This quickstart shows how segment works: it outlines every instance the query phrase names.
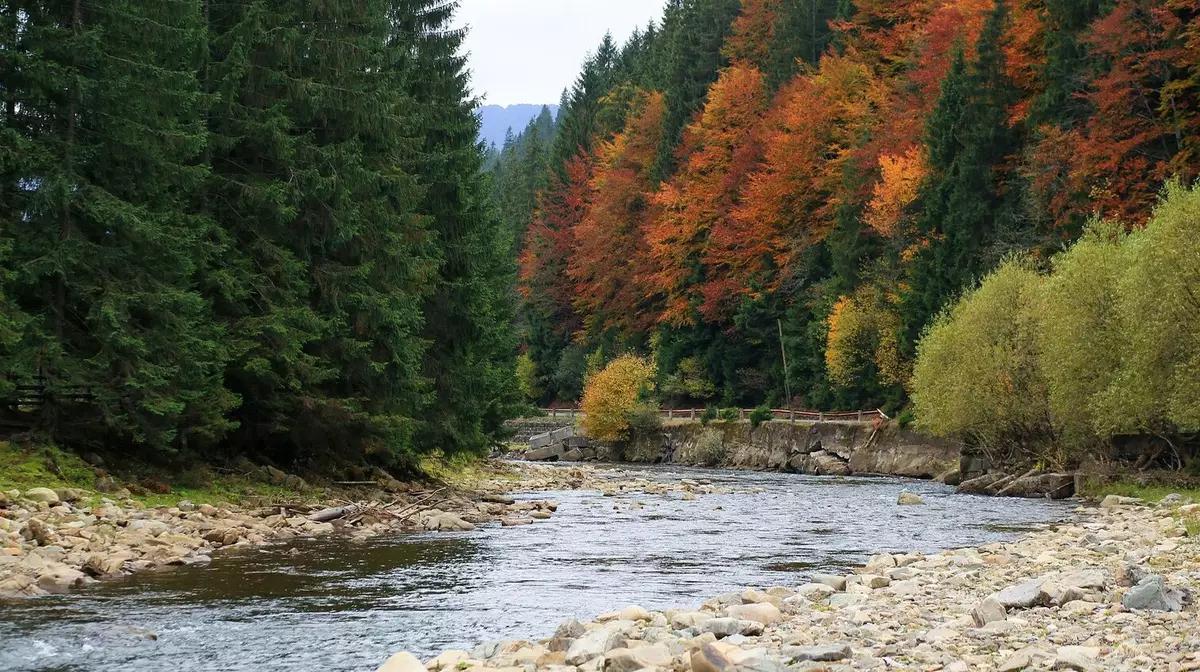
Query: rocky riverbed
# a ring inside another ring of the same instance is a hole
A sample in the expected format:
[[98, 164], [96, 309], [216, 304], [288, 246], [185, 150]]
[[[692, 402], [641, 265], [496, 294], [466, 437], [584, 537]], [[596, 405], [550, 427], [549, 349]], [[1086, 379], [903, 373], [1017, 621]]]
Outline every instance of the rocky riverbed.
[[[126, 576], [142, 570], [210, 562], [218, 552], [284, 542], [302, 537], [339, 533], [354, 541], [392, 532], [415, 531], [449, 532], [470, 531], [481, 525], [521, 526], [552, 518], [559, 505], [554, 500], [516, 501], [506, 493], [518, 488], [524, 492], [576, 490], [597, 490], [606, 493], [678, 494], [683, 500], [725, 490], [719, 487], [691, 480], [669, 484], [642, 478], [628, 478], [620, 472], [600, 472], [590, 467], [550, 468], [538, 465], [487, 463], [478, 477], [458, 484], [404, 484], [389, 482], [382, 487], [342, 489], [336, 497], [309, 498], [302, 503], [260, 500], [214, 505], [181, 500], [174, 504], [149, 507], [124, 492], [106, 494], [73, 488], [35, 488], [0, 491], [0, 600], [65, 592], [98, 580]], [[357, 504], [357, 512], [322, 522], [317, 510]]]
[[1136, 500], [1110, 496], [1097, 508], [1079, 508], [1071, 521], [1015, 540], [931, 554], [874, 555], [867, 564], [849, 575], [814, 575], [804, 585], [764, 587], [721, 595], [693, 607], [652, 612], [634, 605], [600, 616], [593, 623], [563, 622], [553, 637], [539, 641], [491, 641], [469, 650], [450, 650], [424, 662], [405, 652], [394, 655], [377, 672], [501, 671], [506, 672], [634, 672], [642, 669], [681, 672], [781, 672], [787, 670], [907, 669], [933, 671], [1001, 670], [1200, 670], [1200, 624], [1193, 596], [1200, 588], [1200, 540], [1188, 536], [1182, 520], [1200, 514], [1200, 506], [1169, 498], [1166, 505], [1148, 506]]

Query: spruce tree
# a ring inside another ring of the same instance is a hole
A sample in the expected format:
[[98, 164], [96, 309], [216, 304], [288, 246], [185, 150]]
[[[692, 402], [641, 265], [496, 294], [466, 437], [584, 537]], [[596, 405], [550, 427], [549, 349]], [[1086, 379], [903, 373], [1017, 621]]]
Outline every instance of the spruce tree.
[[210, 0], [211, 60], [207, 80], [218, 100], [210, 116], [213, 174], [206, 206], [226, 234], [230, 253], [209, 269], [208, 284], [219, 297], [218, 310], [237, 340], [228, 385], [246, 399], [237, 416], [243, 427], [238, 443], [264, 448], [280, 461], [377, 454], [386, 460], [411, 451], [417, 416], [428, 401], [422, 374], [421, 304], [434, 265], [423, 218], [414, 212], [422, 190], [401, 165], [413, 154], [414, 103], [403, 89], [412, 72], [393, 69], [401, 48], [390, 44], [390, 4], [384, 0], [355, 3], [331, 3]]
[[977, 57], [971, 67], [967, 65], [961, 44], [956, 46], [950, 69], [943, 82], [938, 103], [926, 125], [928, 157], [931, 175], [919, 196], [922, 210], [916, 226], [929, 242], [913, 264], [911, 289], [904, 301], [909, 354], [927, 321], [958, 293], [978, 280], [989, 268], [983, 252], [1010, 214], [1011, 200], [995, 169], [1017, 148], [1016, 133], [1007, 122], [1014, 89], [1006, 74], [1001, 41], [1008, 17], [1005, 0], [997, 0], [995, 8], [988, 16], [976, 46]]
[[11, 297], [26, 313], [37, 316], [29, 342], [39, 344], [32, 366], [50, 385], [44, 428], [58, 429], [68, 392], [81, 386], [90, 390], [99, 420], [115, 437], [169, 450], [218, 439], [229, 427], [222, 414], [237, 401], [221, 387], [225, 351], [222, 330], [212, 319], [208, 304], [195, 287], [198, 267], [214, 255], [210, 221], [189, 213], [189, 204], [203, 182], [206, 170], [199, 160], [205, 139], [195, 63], [203, 31], [199, 0], [114, 0], [103, 3], [62, 0], [19, 4], [21, 29], [5, 23], [5, 54], [18, 61], [19, 77], [6, 78], [5, 138], [16, 146], [15, 159], [3, 161], [3, 210], [13, 247], [9, 264], [21, 270], [8, 285]]
[[487, 204], [486, 182], [481, 171], [483, 156], [477, 141], [478, 123], [462, 50], [463, 33], [450, 27], [457, 3], [446, 0], [393, 0], [396, 19], [389, 41], [397, 58], [396, 69], [417, 74], [404, 83], [418, 111], [418, 143], [404, 164], [420, 175], [424, 194], [418, 208], [428, 219], [442, 261], [424, 306], [423, 336], [428, 344], [422, 369], [433, 385], [434, 402], [423, 415], [421, 446], [451, 452], [481, 452], [494, 443], [516, 404], [515, 365], [516, 343], [513, 333], [515, 268], [510, 237]]

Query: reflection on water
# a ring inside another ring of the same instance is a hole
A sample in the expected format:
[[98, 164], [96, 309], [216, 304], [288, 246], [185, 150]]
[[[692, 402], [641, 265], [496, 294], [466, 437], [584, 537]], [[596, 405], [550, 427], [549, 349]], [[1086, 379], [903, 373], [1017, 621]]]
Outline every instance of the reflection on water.
[[[554, 519], [516, 528], [491, 527], [468, 533], [403, 535], [357, 543], [336, 536], [219, 557], [210, 565], [183, 567], [102, 583], [75, 594], [0, 605], [0, 671], [230, 671], [371, 670], [392, 653], [402, 649], [429, 656], [449, 647], [468, 648], [486, 639], [546, 637], [568, 616], [584, 619], [632, 603], [653, 609], [688, 605], [738, 587], [798, 584], [809, 574], [860, 565], [871, 552], [942, 549], [987, 543], [1062, 517], [1068, 511], [1064, 503], [962, 496], [941, 485], [893, 479], [841, 478], [674, 468], [613, 469], [613, 477], [646, 476], [659, 479], [704, 478], [744, 491], [683, 502], [678, 495], [631, 494], [605, 498], [594, 492], [537, 493], [536, 498], [554, 497], [562, 503]], [[902, 488], [919, 493], [928, 505], [899, 507], [894, 502]]]

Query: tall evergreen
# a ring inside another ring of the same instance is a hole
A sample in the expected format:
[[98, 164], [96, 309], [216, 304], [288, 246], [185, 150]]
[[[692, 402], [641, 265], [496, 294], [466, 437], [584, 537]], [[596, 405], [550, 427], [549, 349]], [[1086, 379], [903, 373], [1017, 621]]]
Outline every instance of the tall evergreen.
[[1017, 136], [1008, 119], [1014, 88], [1006, 74], [1002, 40], [1009, 16], [1005, 0], [997, 0], [995, 8], [988, 16], [976, 46], [976, 60], [968, 67], [961, 44], [956, 46], [951, 67], [942, 84], [939, 100], [926, 125], [930, 177], [919, 196], [922, 208], [916, 227], [930, 241], [913, 264], [911, 290], [905, 298], [908, 348], [913, 348], [924, 324], [957, 294], [981, 277], [987, 269], [983, 248], [995, 239], [996, 233], [1010, 214], [1011, 198], [995, 169], [1017, 148]]
[[559, 111], [558, 128], [551, 157], [551, 164], [559, 173], [571, 158], [592, 151], [597, 124], [597, 118], [602, 98], [607, 95], [614, 84], [614, 71], [619, 53], [610, 33], [604, 39], [594, 54], [589, 56]]
[[768, 74], [770, 87], [776, 88], [789, 81], [799, 70], [801, 61], [811, 67], [816, 65], [821, 57], [832, 43], [834, 33], [830, 26], [830, 21], [841, 18], [849, 18], [845, 0], [796, 0], [781, 3], [779, 17], [775, 26], [775, 35], [771, 50], [772, 58]]
[[194, 73], [203, 33], [199, 0], [114, 0], [103, 3], [64, 0], [18, 3], [16, 27], [9, 12], [4, 35], [5, 70], [17, 69], [16, 77], [5, 74], [5, 154], [0, 198], [13, 248], [8, 264], [19, 271], [8, 286], [13, 300], [35, 320], [28, 335], [30, 367], [48, 381], [51, 397], [43, 409], [43, 427], [55, 429], [63, 419], [64, 392], [77, 387], [90, 388], [99, 420], [115, 436], [163, 448], [178, 448], [196, 440], [211, 441], [229, 428], [223, 414], [236, 400], [221, 387], [225, 351], [222, 328], [212, 319], [208, 303], [194, 288], [197, 269], [214, 255], [211, 221], [188, 211], [207, 173], [199, 158], [205, 141], [200, 90]]
[[461, 52], [463, 32], [450, 27], [457, 2], [447, 0], [392, 0], [394, 23], [389, 43], [397, 57], [394, 67], [401, 72], [420, 73], [404, 82], [417, 112], [418, 143], [405, 165], [420, 176], [424, 193], [418, 207], [428, 218], [442, 261], [424, 304], [423, 336], [429, 345], [422, 363], [423, 374], [432, 382], [435, 402], [424, 414], [420, 440], [425, 448], [437, 448], [447, 452], [482, 451], [495, 441], [516, 400], [514, 358], [516, 345], [513, 330], [514, 299], [511, 288], [516, 276], [510, 237], [488, 205], [487, 184], [482, 172], [483, 153], [478, 141], [477, 102], [470, 93], [465, 58]]
[[658, 66], [662, 71], [659, 87], [663, 93], [666, 106], [663, 138], [655, 169], [656, 178], [665, 179], [675, 170], [675, 148], [681, 139], [684, 128], [706, 99], [708, 88], [716, 81], [719, 70], [728, 64], [720, 51], [741, 8], [740, 0], [670, 0], [665, 9], [661, 51]]
[[332, 451], [347, 456], [410, 450], [418, 416], [428, 400], [420, 372], [423, 351], [421, 303], [433, 265], [423, 219], [414, 212], [423, 191], [400, 166], [413, 152], [414, 104], [389, 67], [402, 49], [388, 44], [390, 25], [386, 0], [357, 3], [331, 3], [210, 0], [211, 59], [206, 78], [217, 99], [210, 116], [213, 175], [204, 206], [222, 226], [230, 252], [210, 268], [207, 280], [232, 335], [236, 358], [228, 373], [228, 386], [242, 396], [240, 444], [267, 448], [277, 459], [310, 459]]

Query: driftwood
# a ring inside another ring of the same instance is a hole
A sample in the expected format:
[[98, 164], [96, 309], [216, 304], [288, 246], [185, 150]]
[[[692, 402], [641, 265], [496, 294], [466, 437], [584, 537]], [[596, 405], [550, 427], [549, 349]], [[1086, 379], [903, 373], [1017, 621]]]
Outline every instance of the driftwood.
[[316, 512], [308, 516], [308, 520], [315, 522], [327, 522], [339, 519], [348, 516], [352, 516], [357, 514], [362, 511], [363, 507], [358, 504], [352, 504], [345, 506], [327, 508]]

